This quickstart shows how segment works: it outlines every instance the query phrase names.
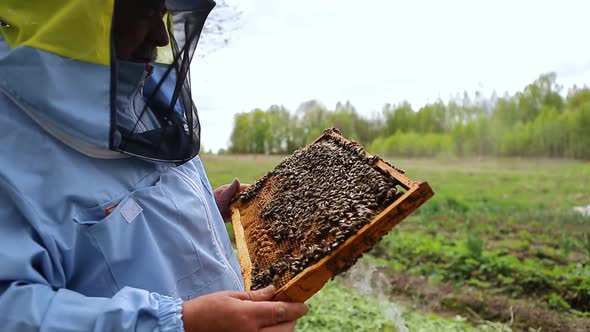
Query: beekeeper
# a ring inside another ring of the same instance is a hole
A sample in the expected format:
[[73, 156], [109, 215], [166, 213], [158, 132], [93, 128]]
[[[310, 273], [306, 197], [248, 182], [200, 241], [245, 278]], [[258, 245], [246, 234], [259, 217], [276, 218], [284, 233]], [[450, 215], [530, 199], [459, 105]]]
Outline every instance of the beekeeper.
[[207, 0], [1, 0], [0, 5], [0, 331], [291, 331], [297, 319], [308, 310], [302, 303], [271, 302], [272, 289], [244, 293], [240, 269], [232, 249], [220, 210], [227, 214], [229, 198], [239, 190], [238, 182], [212, 191], [198, 155], [200, 144], [200, 127], [195, 106], [191, 98], [189, 66], [206, 17], [215, 4]]

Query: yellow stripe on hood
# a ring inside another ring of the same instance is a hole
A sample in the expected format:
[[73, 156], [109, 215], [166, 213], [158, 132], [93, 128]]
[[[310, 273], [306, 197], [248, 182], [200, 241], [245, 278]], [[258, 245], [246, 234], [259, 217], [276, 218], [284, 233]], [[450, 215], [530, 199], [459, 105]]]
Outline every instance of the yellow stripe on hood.
[[22, 45], [40, 49], [73, 59], [104, 65], [110, 65], [110, 38], [114, 4], [114, 0], [1, 0], [0, 5], [0, 20], [8, 24], [8, 27], [0, 27], [1, 32], [12, 49]]

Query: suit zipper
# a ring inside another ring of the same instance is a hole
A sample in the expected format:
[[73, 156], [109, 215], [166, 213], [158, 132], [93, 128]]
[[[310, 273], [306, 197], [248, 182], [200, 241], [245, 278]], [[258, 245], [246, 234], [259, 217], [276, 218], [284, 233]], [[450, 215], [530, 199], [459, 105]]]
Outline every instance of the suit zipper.
[[234, 281], [238, 288], [238, 289], [243, 290], [243, 287], [240, 279], [234, 269], [221, 249], [222, 248], [220, 240], [218, 238], [216, 230], [213, 224], [211, 223], [212, 217], [208, 204], [206, 203], [206, 199], [201, 189], [188, 175], [181, 171], [176, 168], [170, 168], [173, 172], [177, 174], [186, 182], [197, 192], [197, 195], [202, 202], [205, 208], [207, 215], [207, 223], [213, 237], [214, 244], [218, 251], [218, 253], [223, 261], [224, 264], [228, 267], [232, 274]]

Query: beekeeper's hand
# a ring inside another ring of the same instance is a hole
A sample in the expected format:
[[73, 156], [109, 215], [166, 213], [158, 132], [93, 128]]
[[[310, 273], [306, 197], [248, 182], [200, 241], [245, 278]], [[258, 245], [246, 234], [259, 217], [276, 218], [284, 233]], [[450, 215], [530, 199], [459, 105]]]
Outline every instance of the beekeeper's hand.
[[240, 184], [240, 182], [236, 177], [231, 184], [222, 185], [214, 190], [214, 197], [218, 208], [224, 220], [227, 221], [231, 218], [231, 212], [229, 204], [231, 199], [237, 194], [250, 186], [249, 184]]
[[219, 331], [268, 332], [294, 332], [295, 321], [307, 313], [308, 307], [303, 303], [277, 302], [271, 300], [274, 293], [274, 288], [270, 286], [262, 290], [247, 292], [238, 292], [222, 291], [203, 296], [184, 302], [182, 312], [182, 318], [185, 332], [206, 331], [214, 332]]

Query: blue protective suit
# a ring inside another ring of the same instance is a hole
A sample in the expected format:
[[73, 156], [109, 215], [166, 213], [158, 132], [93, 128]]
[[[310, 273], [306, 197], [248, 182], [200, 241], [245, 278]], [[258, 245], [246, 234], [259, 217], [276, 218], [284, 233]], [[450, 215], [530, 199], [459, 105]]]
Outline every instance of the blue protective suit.
[[27, 47], [9, 48], [0, 36], [0, 331], [182, 331], [181, 301], [220, 290], [243, 290], [240, 270], [202, 165], [198, 157], [178, 167], [130, 158], [108, 150], [109, 126], [108, 95], [77, 95], [80, 86], [108, 80], [110, 74], [91, 65]]

